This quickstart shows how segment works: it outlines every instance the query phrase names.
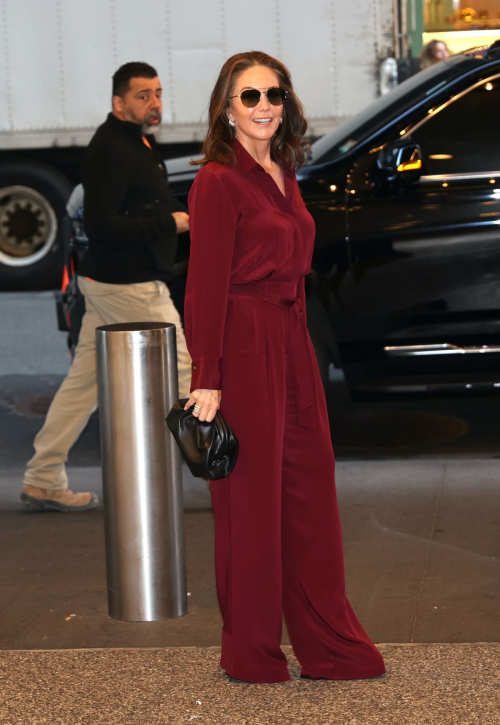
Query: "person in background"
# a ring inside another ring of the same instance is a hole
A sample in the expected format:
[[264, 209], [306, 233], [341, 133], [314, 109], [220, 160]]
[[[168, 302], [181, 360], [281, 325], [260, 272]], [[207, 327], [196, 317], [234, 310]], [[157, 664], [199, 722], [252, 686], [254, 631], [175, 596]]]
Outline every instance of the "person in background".
[[451, 55], [447, 45], [444, 41], [433, 39], [424, 46], [419, 56], [420, 62], [420, 69], [422, 70], [446, 59]]
[[84, 189], [84, 223], [90, 246], [80, 263], [78, 284], [85, 298], [85, 312], [73, 362], [49, 409], [45, 422], [34, 442], [35, 454], [27, 464], [20, 501], [30, 510], [75, 512], [93, 509], [99, 504], [95, 493], [69, 491], [65, 465], [69, 451], [85, 427], [98, 402], [95, 328], [104, 324], [131, 322], [170, 322], [176, 325], [180, 397], [188, 397], [191, 366], [179, 315], [171, 299], [167, 284], [172, 277], [177, 245], [177, 234], [189, 230], [188, 212], [169, 192], [166, 169], [153, 135], [159, 129], [162, 111], [162, 88], [156, 69], [145, 63], [126, 63], [113, 76], [112, 111], [93, 137], [84, 155], [81, 172]]
[[334, 457], [324, 392], [312, 344], [306, 327], [305, 276], [310, 272], [316, 227], [301, 197], [294, 170], [305, 161], [300, 143], [307, 126], [287, 68], [279, 61], [260, 51], [237, 54], [225, 62], [210, 98], [208, 134], [203, 147], [204, 158], [189, 197], [191, 249], [185, 305], [186, 334], [192, 361], [191, 395], [186, 405], [200, 421], [211, 421], [219, 408], [240, 442], [238, 460], [230, 476], [210, 483], [215, 523], [216, 580], [223, 619], [221, 666], [231, 678], [253, 682], [282, 682], [289, 679], [286, 657], [280, 647], [283, 612], [294, 651], [302, 664], [302, 678], [347, 679], [380, 677], [385, 671], [382, 656], [367, 636], [346, 598], [342, 542], [334, 476]]

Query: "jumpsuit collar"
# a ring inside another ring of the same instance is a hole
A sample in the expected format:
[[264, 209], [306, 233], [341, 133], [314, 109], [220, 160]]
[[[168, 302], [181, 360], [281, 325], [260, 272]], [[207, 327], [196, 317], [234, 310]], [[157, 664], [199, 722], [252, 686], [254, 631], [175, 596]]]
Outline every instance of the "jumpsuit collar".
[[[235, 137], [232, 143], [232, 148], [236, 156], [238, 169], [244, 174], [245, 174], [255, 168], [263, 168], [251, 155]], [[281, 152], [279, 154], [281, 161], [281, 165], [286, 176], [293, 178], [295, 174], [294, 170], [290, 168]]]
[[291, 208], [289, 204], [289, 200], [291, 196], [295, 172], [286, 163], [284, 157], [280, 154], [282, 158], [282, 166], [284, 173], [285, 196], [280, 190], [272, 177], [251, 155], [235, 137], [232, 144], [232, 148], [236, 156], [238, 170], [245, 175], [256, 169], [258, 174], [261, 174], [268, 191], [274, 199], [278, 206], [285, 212], [289, 212]]

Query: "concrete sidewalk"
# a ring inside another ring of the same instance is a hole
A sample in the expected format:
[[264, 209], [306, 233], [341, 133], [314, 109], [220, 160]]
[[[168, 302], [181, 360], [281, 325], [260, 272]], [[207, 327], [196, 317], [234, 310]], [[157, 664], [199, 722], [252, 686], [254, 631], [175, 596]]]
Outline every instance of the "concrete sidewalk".
[[500, 697], [498, 672], [500, 645], [437, 645], [382, 645], [381, 649], [386, 660], [387, 674], [382, 679], [349, 681], [309, 681], [300, 679], [300, 669], [288, 646], [284, 648], [289, 660], [291, 681], [279, 684], [258, 685], [229, 680], [218, 667], [219, 649], [198, 647], [161, 650], [101, 650], [42, 652], [0, 652], [0, 675], [2, 682], [0, 721], [3, 725], [141, 725], [196, 723], [204, 725], [410, 725], [495, 725], [500, 723]]
[[[285, 630], [282, 642], [290, 662], [291, 682], [279, 685], [251, 685], [228, 680], [218, 666], [221, 620], [216, 597], [213, 560], [213, 519], [204, 482], [186, 479], [186, 539], [189, 611], [186, 617], [162, 622], [140, 623], [111, 620], [107, 615], [102, 508], [84, 514], [26, 514], [17, 503], [22, 471], [0, 471], [0, 640], [0, 725], [145, 725], [192, 722], [207, 724], [291, 725], [495, 725], [500, 722], [500, 549], [498, 461], [494, 459], [345, 461], [337, 465], [337, 482], [344, 537], [348, 597], [371, 638], [381, 645], [389, 672], [385, 679], [334, 683], [301, 681]], [[69, 469], [72, 487], [100, 491], [100, 470], [96, 468]]]
[[[500, 491], [497, 460], [432, 460], [340, 462], [337, 468], [337, 484], [343, 527], [348, 595], [365, 628], [376, 643], [500, 642]], [[209, 502], [204, 481], [185, 482], [192, 510], [185, 514], [189, 614], [181, 619], [150, 623], [119, 622], [107, 618], [106, 585], [102, 507], [84, 514], [30, 513], [22, 511], [18, 501], [21, 473], [1, 473], [0, 534], [0, 649], [73, 649], [95, 647], [145, 647], [211, 646], [220, 644], [220, 617], [215, 589], [213, 546], [213, 519], [211, 511], [203, 510]], [[70, 469], [70, 482], [100, 492], [100, 472], [96, 469]]]

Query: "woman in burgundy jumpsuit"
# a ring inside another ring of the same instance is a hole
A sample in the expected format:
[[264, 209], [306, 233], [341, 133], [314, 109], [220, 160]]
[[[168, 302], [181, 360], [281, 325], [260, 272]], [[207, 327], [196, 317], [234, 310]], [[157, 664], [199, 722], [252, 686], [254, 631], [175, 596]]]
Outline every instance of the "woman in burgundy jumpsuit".
[[[286, 658], [281, 649], [282, 612], [304, 677], [335, 679], [371, 678], [385, 672], [382, 657], [361, 627], [345, 595], [342, 542], [334, 479], [334, 460], [325, 399], [314, 351], [306, 328], [304, 279], [310, 270], [315, 233], [314, 222], [304, 206], [290, 161], [302, 159], [298, 138], [306, 126], [286, 67], [263, 53], [253, 52], [234, 56], [226, 62], [212, 94], [209, 132], [204, 146], [205, 158], [189, 196], [191, 251], [185, 309], [186, 338], [192, 359], [192, 395], [186, 407], [196, 404], [195, 416], [211, 420], [218, 406], [239, 439], [239, 458], [231, 476], [210, 484], [215, 519], [217, 588], [223, 619], [221, 665], [232, 678], [255, 682], [279, 682], [289, 680]], [[244, 89], [257, 89], [258, 105], [247, 107]], [[287, 91], [287, 97], [277, 106], [276, 87]]]

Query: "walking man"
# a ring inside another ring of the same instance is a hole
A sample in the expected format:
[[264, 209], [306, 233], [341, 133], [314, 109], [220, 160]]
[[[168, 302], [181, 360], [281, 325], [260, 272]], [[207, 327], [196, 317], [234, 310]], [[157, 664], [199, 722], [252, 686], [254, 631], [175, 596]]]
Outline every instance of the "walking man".
[[95, 327], [105, 324], [139, 321], [161, 321], [175, 323], [176, 330], [180, 397], [189, 397], [191, 366], [179, 315], [173, 303], [166, 283], [172, 278], [177, 242], [176, 234], [189, 230], [189, 218], [186, 210], [169, 192], [166, 170], [153, 135], [160, 125], [162, 109], [162, 89], [156, 70], [145, 63], [127, 63], [116, 71], [113, 77], [112, 111], [96, 132], [85, 153], [82, 164], [82, 177], [85, 195], [84, 222], [89, 241], [89, 248], [79, 266], [79, 287], [85, 298], [86, 310], [73, 362], [49, 409], [45, 423], [34, 440], [35, 454], [27, 465], [21, 497], [22, 504], [33, 510], [84, 511], [97, 507], [98, 499], [94, 493], [69, 491], [65, 464], [70, 450], [98, 405]]

